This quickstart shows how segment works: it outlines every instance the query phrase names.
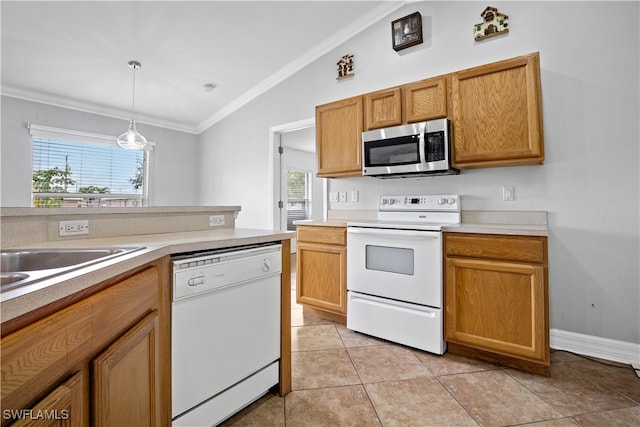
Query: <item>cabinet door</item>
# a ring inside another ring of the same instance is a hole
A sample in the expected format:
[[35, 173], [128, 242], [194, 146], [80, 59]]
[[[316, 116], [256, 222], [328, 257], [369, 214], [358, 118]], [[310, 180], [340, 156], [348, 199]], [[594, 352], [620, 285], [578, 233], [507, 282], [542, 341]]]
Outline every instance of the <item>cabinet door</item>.
[[29, 417], [21, 418], [12, 425], [16, 427], [71, 427], [82, 426], [84, 418], [83, 413], [83, 385], [81, 373], [76, 373], [73, 377], [58, 387], [32, 408]]
[[403, 86], [404, 110], [405, 117], [403, 122], [410, 123], [447, 117], [447, 90], [446, 77], [439, 77], [437, 78], [427, 79]]
[[365, 121], [365, 130], [375, 129], [385, 127], [400, 125], [402, 122], [402, 103], [401, 101], [402, 93], [400, 88], [393, 88], [388, 90], [378, 91], [364, 95]]
[[297, 302], [319, 309], [342, 315], [346, 314], [346, 246], [319, 244], [315, 243], [297, 242], [297, 276], [296, 280], [297, 296]]
[[363, 109], [362, 96], [351, 98], [316, 107], [316, 152], [318, 164], [318, 177], [333, 177], [356, 176], [362, 175], [362, 151]]
[[159, 344], [158, 313], [156, 309], [140, 321], [110, 346], [92, 362], [93, 377], [92, 412], [94, 426], [160, 426], [159, 407], [159, 396], [160, 390], [159, 375], [160, 371], [158, 355]]
[[544, 161], [539, 58], [537, 53], [453, 73], [452, 79], [453, 109], [453, 166], [460, 168], [500, 166], [530, 164], [540, 164]]
[[548, 328], [545, 312], [546, 297], [545, 292], [545, 276], [543, 266], [519, 263], [472, 259], [447, 258], [445, 265], [445, 334], [448, 341], [505, 355], [536, 361], [545, 361], [547, 357], [547, 336], [545, 332]]

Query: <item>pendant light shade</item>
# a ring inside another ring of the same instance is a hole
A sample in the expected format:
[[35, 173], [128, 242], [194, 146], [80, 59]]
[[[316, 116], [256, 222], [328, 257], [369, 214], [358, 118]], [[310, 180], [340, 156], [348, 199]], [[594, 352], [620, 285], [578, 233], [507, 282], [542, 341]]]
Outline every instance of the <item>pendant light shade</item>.
[[133, 69], [133, 92], [132, 96], [131, 119], [128, 130], [122, 134], [117, 138], [117, 142], [120, 147], [127, 149], [140, 150], [144, 148], [147, 143], [147, 139], [137, 131], [134, 118], [135, 96], [135, 71], [141, 68], [140, 62], [136, 61], [129, 61], [128, 63], [129, 67]]

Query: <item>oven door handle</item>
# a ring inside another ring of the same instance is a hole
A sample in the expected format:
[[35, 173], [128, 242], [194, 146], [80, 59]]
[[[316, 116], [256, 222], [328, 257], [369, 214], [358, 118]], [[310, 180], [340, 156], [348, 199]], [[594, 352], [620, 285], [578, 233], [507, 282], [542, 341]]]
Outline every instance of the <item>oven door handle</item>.
[[346, 233], [366, 235], [381, 236], [423, 239], [429, 238], [438, 239], [442, 233], [438, 231], [421, 231], [411, 230], [389, 229], [367, 228], [348, 228]]

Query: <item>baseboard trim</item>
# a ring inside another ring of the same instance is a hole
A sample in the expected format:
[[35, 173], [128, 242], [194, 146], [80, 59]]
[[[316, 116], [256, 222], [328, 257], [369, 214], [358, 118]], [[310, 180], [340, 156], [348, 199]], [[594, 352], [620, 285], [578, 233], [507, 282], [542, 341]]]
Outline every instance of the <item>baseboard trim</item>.
[[564, 350], [588, 356], [624, 363], [628, 363], [636, 366], [640, 365], [640, 344], [637, 344], [604, 338], [555, 329], [550, 329], [550, 347], [555, 350]]

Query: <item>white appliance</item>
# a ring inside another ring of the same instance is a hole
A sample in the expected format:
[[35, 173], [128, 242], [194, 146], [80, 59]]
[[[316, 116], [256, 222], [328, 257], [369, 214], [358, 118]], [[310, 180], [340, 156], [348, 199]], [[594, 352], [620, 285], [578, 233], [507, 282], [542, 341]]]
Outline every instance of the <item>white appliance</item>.
[[347, 222], [347, 290], [347, 328], [353, 330], [437, 354], [443, 354], [446, 350], [443, 329], [443, 282], [442, 225], [460, 223], [460, 195], [399, 195], [401, 196], [380, 196], [377, 221]]
[[173, 257], [172, 349], [172, 426], [211, 426], [219, 423], [263, 395], [279, 382], [280, 336], [280, 320], [281, 244], [269, 244]]

